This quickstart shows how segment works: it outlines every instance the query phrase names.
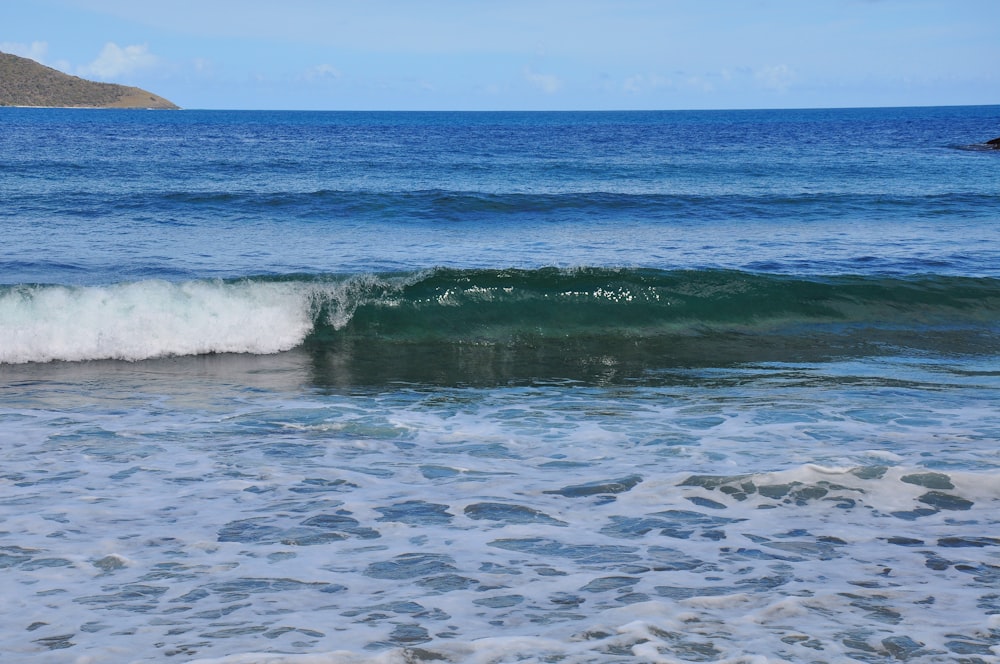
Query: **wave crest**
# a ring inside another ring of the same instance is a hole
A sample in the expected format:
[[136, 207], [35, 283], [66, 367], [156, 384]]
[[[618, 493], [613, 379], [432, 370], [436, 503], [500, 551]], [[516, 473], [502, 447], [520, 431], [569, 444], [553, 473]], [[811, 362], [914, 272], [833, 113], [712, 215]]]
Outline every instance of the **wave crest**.
[[[681, 352], [711, 362], [724, 350], [733, 358], [760, 359], [759, 349], [769, 348], [766, 359], [780, 359], [780, 351], [820, 347], [856, 354], [893, 344], [944, 351], [975, 347], [1000, 329], [1000, 281], [993, 279], [925, 276], [906, 279], [856, 276], [812, 278], [713, 270], [689, 271], [591, 268], [542, 270], [436, 270], [386, 275], [298, 275], [184, 282], [146, 281], [99, 286], [21, 285], [0, 288], [0, 364], [103, 359], [139, 360], [167, 356], [230, 353], [271, 354], [306, 344], [328, 350], [346, 346], [376, 355], [400, 346], [428, 349], [451, 347], [547, 348], [556, 354], [579, 353], [658, 359]], [[998, 352], [995, 342], [974, 352]]]

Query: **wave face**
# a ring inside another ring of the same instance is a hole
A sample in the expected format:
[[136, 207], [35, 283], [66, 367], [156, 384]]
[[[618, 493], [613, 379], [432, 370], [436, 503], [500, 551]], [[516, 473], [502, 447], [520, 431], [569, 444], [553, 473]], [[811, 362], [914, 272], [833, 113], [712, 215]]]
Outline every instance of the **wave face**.
[[545, 270], [438, 270], [387, 274], [262, 277], [184, 282], [146, 281], [102, 286], [21, 285], [0, 289], [0, 363], [117, 359], [133, 361], [159, 357], [227, 353], [271, 354], [302, 346], [317, 353], [350, 353], [351, 357], [392, 358], [392, 363], [441, 364], [457, 354], [485, 359], [532, 363], [559, 376], [562, 365], [633, 363], [646, 368], [752, 361], [791, 361], [849, 355], [883, 354], [900, 348], [941, 353], [993, 353], [1000, 350], [1000, 279], [929, 276], [902, 278], [849, 276], [808, 278], [714, 270], [692, 271], [590, 268]]

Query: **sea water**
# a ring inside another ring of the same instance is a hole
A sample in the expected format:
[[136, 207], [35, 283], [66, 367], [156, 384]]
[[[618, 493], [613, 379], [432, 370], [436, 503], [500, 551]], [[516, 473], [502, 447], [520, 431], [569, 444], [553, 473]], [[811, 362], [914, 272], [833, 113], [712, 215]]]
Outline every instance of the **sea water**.
[[450, 662], [999, 662], [1000, 639], [1000, 154], [982, 144], [1000, 133], [1000, 106], [948, 108], [631, 113], [336, 113], [0, 109], [0, 652], [4, 661], [265, 663]]

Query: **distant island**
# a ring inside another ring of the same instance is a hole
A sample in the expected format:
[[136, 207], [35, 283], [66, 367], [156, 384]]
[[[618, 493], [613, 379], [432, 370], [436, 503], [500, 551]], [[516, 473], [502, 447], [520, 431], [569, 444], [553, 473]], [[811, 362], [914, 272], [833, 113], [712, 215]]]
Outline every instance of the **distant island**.
[[66, 74], [27, 58], [0, 52], [0, 106], [40, 107], [178, 109], [177, 105], [164, 98], [137, 87], [91, 81]]

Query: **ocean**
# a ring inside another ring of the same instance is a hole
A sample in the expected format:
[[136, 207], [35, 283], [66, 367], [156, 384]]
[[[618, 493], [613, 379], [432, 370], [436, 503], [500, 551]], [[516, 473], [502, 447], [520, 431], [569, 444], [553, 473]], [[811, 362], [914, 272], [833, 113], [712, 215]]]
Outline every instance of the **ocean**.
[[260, 664], [730, 662], [1000, 662], [1000, 153], [983, 144], [1000, 134], [1000, 106], [973, 107], [676, 112], [472, 113], [0, 110], [0, 659], [19, 662]]

